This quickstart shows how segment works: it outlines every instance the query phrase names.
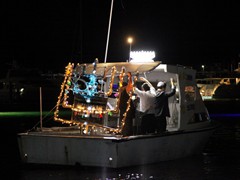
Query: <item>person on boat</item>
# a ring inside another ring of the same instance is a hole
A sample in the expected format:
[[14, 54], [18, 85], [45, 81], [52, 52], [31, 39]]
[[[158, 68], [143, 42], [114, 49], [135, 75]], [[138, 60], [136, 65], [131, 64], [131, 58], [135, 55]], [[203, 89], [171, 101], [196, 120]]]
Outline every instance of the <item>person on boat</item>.
[[166, 117], [170, 117], [170, 114], [168, 102], [168, 98], [172, 96], [176, 93], [176, 89], [173, 82], [173, 80], [172, 78], [170, 79], [171, 83], [171, 90], [168, 92], [166, 92], [166, 82], [162, 81], [159, 81], [157, 85], [156, 95], [154, 105], [155, 103], [155, 110], [156, 126], [157, 130], [156, 128], [157, 133], [165, 132], [167, 124]]
[[[133, 86], [132, 84], [132, 80], [131, 73], [129, 73], [127, 74], [128, 78], [128, 82], [123, 82], [123, 86], [120, 88], [119, 93], [119, 103], [120, 117], [120, 121], [123, 126], [122, 133], [123, 136], [128, 136], [133, 135], [133, 119], [135, 116], [135, 110], [133, 102], [130, 96]], [[128, 103], [129, 101], [129, 105]], [[125, 121], [124, 119], [125, 117]]]
[[134, 87], [134, 93], [139, 97], [139, 101], [138, 108], [139, 114], [141, 114], [140, 119], [140, 126], [139, 128], [141, 132], [141, 134], [154, 133], [155, 129], [155, 122], [154, 109], [153, 104], [154, 106], [155, 96], [156, 94], [155, 89], [149, 81], [143, 77], [140, 77], [139, 79], [144, 82], [141, 86], [141, 90], [136, 87]]

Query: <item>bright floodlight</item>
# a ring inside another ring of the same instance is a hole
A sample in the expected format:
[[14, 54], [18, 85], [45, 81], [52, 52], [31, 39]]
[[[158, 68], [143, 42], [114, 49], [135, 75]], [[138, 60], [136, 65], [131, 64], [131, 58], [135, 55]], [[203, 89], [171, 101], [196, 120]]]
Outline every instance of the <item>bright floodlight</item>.
[[153, 58], [155, 58], [155, 52], [153, 51], [131, 51], [130, 53], [130, 57], [133, 59], [129, 62], [154, 62]]

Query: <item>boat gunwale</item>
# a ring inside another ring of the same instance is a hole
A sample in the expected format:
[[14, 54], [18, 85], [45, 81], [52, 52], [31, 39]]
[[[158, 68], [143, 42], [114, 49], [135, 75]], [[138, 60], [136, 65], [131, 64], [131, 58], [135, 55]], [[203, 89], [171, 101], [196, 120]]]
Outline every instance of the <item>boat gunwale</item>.
[[50, 133], [48, 132], [44, 134], [42, 133], [45, 133], [41, 131], [35, 132], [31, 132], [19, 133], [18, 136], [32, 136], [51, 137], [67, 138], [86, 139], [94, 139], [111, 140], [114, 142], [119, 142], [132, 140], [145, 139], [155, 138], [162, 137], [172, 136], [181, 134], [185, 134], [201, 132], [208, 131], [213, 131], [220, 127], [220, 125], [219, 124], [215, 124], [207, 127], [197, 129], [187, 130], [183, 130], [169, 131], [161, 133], [157, 133], [144, 135], [122, 136], [123, 135], [108, 136], [94, 135], [88, 136], [90, 135], [70, 134], [60, 134], [62, 133], [61, 131], [57, 132]]

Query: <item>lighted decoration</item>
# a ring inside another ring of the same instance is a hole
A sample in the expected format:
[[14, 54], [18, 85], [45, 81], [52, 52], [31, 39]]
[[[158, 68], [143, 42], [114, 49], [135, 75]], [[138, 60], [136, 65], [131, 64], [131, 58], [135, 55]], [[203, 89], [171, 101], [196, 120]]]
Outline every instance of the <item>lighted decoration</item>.
[[107, 93], [105, 94], [108, 96], [110, 96], [112, 93], [112, 89], [115, 75], [116, 71], [116, 67], [114, 66], [113, 65], [111, 72], [111, 77], [109, 85], [109, 89]]
[[120, 95], [119, 92], [121, 92], [121, 89], [123, 85], [123, 78], [125, 75], [126, 69], [127, 68], [123, 67], [122, 66], [121, 71], [119, 75], [119, 80], [118, 85], [119, 83], [117, 98], [118, 96], [117, 100], [116, 105], [114, 112], [117, 113], [119, 112], [120, 101], [119, 100]]
[[123, 83], [123, 78], [125, 75], [126, 70], [125, 67], [122, 67], [121, 72], [119, 76], [119, 89], [122, 87]]
[[94, 64], [94, 69], [92, 74], [86, 74], [86, 64], [81, 65], [77, 64], [77, 65], [73, 71], [72, 74], [71, 83], [68, 83], [74, 95], [77, 94], [78, 94], [85, 98], [86, 102], [89, 103], [91, 102], [91, 98], [97, 93], [97, 88], [98, 84], [97, 81], [97, 77], [95, 74], [96, 70], [96, 66], [97, 60], [95, 60], [93, 64]]
[[121, 128], [117, 129], [117, 131], [115, 132], [120, 133], [121, 133], [125, 125], [125, 120], [126, 122], [127, 115], [131, 107], [131, 103], [133, 92], [132, 93], [133, 87], [132, 80], [132, 76], [130, 72], [127, 73], [128, 77], [128, 84], [126, 90], [129, 95], [129, 98], [127, 102], [127, 106], [126, 111], [123, 115], [123, 119], [121, 121]]
[[85, 98], [86, 102], [90, 102], [91, 97], [93, 97], [97, 92], [97, 79], [96, 75], [92, 74], [83, 74], [82, 76], [75, 78], [72, 79], [72, 90], [74, 94], [78, 94], [82, 95]]
[[[106, 75], [106, 67], [102, 79], [96, 75], [97, 66], [97, 62], [95, 59], [93, 73], [89, 74], [86, 73], [86, 64], [77, 64], [75, 68], [73, 64], [69, 63], [65, 70], [64, 80], [61, 86], [61, 91], [57, 102], [56, 109], [54, 113], [54, 119], [61, 122], [65, 124], [73, 125], [77, 125], [81, 133], [86, 135], [91, 134], [117, 134], [122, 132], [122, 128], [124, 127], [127, 114], [130, 108], [130, 104], [132, 93], [129, 94], [130, 97], [127, 103], [127, 109], [124, 115], [123, 119], [120, 120], [122, 126], [115, 128], [105, 127], [101, 124], [97, 124], [93, 122], [94, 118], [96, 120], [102, 121], [105, 116], [112, 116], [118, 114], [119, 101], [118, 97], [115, 109], [113, 108], [108, 109], [108, 106], [104, 104], [95, 104], [90, 100], [93, 98], [101, 98], [105, 99], [112, 94], [112, 89], [115, 76], [116, 72], [116, 66], [111, 67], [111, 74], [108, 89], [103, 98], [101, 93], [97, 86], [99, 81], [105, 81]], [[71, 109], [73, 116], [71, 119], [60, 118], [59, 115], [60, 107], [65, 108]], [[123, 79], [126, 70], [123, 66], [119, 76], [119, 89], [122, 87]], [[77, 95], [83, 97], [85, 100], [85, 102], [79, 102], [75, 101], [75, 97]], [[71, 101], [72, 95], [74, 98], [74, 101]], [[132, 81], [130, 78], [128, 82]]]
[[[73, 64], [69, 63], [68, 66], [65, 67], [65, 73], [63, 82], [61, 86], [60, 96], [59, 94], [58, 98], [55, 111], [54, 114], [54, 118], [57, 122], [58, 121], [65, 123], [71, 124], [70, 122], [61, 118], [59, 118], [59, 108], [62, 102], [62, 107], [67, 108], [72, 108], [72, 106], [70, 105], [68, 105], [67, 101], [68, 95], [67, 97], [69, 85], [66, 83], [69, 83], [69, 77], [71, 77], [73, 66]], [[63, 95], [63, 99], [62, 97]]]
[[131, 51], [130, 54], [131, 61], [129, 62], [133, 63], [134, 61], [134, 63], [141, 62], [154, 62], [153, 58], [155, 58], [155, 52], [153, 51]]
[[131, 102], [130, 104], [132, 97], [132, 92], [129, 93], [129, 98], [127, 102], [127, 107], [126, 111], [123, 115], [123, 119], [121, 121], [121, 128], [116, 129], [115, 132], [120, 133], [122, 132], [123, 128], [125, 125], [126, 118], [129, 110], [130, 110], [131, 104], [130, 106]]
[[[72, 108], [73, 106], [73, 104], [69, 104], [68, 102], [69, 98], [69, 91], [71, 90], [70, 88], [72, 83], [71, 80], [72, 75], [74, 66], [74, 64], [68, 63], [70, 64], [66, 67], [66, 71], [64, 81], [62, 87], [61, 92], [63, 91], [64, 92], [64, 96], [62, 106], [65, 108]], [[61, 93], [59, 94], [61, 95]]]

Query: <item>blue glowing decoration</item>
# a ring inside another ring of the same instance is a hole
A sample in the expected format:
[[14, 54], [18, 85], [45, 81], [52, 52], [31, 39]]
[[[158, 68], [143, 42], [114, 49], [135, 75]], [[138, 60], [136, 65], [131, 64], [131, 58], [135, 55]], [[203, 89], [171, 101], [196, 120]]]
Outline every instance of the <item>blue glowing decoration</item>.
[[97, 80], [97, 76], [94, 74], [84, 74], [84, 73], [80, 75], [76, 72], [78, 71], [74, 71], [73, 73], [72, 82], [72, 90], [74, 94], [78, 94], [84, 97], [87, 103], [90, 103], [91, 101], [90, 99], [98, 93], [97, 88], [98, 85]]

